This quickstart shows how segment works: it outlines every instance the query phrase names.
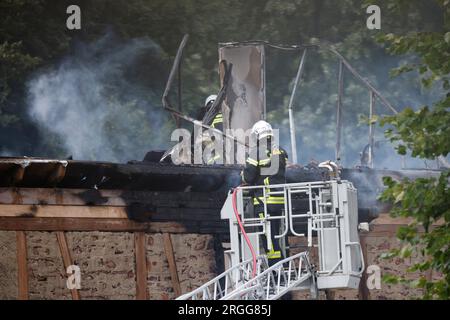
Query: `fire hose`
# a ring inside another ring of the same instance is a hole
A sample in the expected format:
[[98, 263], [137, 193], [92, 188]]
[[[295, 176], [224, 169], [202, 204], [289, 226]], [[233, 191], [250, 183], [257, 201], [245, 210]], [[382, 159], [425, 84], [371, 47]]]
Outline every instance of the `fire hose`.
[[232, 197], [232, 204], [233, 208], [238, 224], [246, 242], [251, 252], [252, 258], [252, 278], [254, 278], [256, 274], [257, 266], [257, 259], [256, 254], [249, 238], [242, 223], [237, 207], [236, 200], [237, 191], [239, 187], [238, 187], [233, 190]]

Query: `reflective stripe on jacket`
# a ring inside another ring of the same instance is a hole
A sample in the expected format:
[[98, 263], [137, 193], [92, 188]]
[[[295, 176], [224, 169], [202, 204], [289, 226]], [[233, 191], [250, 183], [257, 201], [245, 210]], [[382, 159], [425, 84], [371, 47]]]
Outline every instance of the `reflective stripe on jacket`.
[[[284, 184], [286, 181], [285, 176], [286, 164], [288, 157], [286, 151], [280, 148], [275, 148], [266, 151], [267, 157], [263, 159], [255, 159], [248, 157], [246, 161], [246, 165], [242, 173], [242, 177], [244, 182], [251, 185], [265, 185]], [[266, 188], [266, 199], [264, 198], [262, 189], [256, 189], [254, 196], [254, 205], [263, 204], [284, 204], [284, 197], [279, 195], [267, 195], [271, 188]], [[265, 167], [270, 168], [271, 162], [277, 160], [279, 165], [276, 172], [270, 175], [261, 175], [261, 168]], [[276, 156], [279, 159], [275, 159]]]
[[222, 131], [223, 129], [223, 117], [222, 113], [218, 113], [214, 118], [210, 126], [213, 128], [217, 129]]

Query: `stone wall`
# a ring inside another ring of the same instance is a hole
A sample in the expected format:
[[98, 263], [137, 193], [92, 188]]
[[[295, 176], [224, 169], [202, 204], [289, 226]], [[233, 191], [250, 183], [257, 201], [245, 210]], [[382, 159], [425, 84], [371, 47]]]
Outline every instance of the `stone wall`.
[[[81, 269], [81, 299], [134, 299], [136, 295], [136, 280], [134, 238], [133, 233], [119, 232], [66, 232], [67, 241], [73, 260]], [[71, 294], [66, 285], [66, 276], [56, 236], [54, 232], [26, 232], [28, 261], [29, 285], [29, 299], [71, 299]], [[183, 293], [192, 290], [215, 276], [218, 271], [216, 261], [213, 236], [197, 234], [171, 234], [180, 285]], [[162, 233], [147, 233], [146, 238], [147, 278], [148, 298], [153, 299], [174, 299], [175, 295], [165, 254]], [[15, 299], [17, 295], [17, 276], [16, 233], [12, 231], [0, 231], [0, 299]], [[412, 259], [404, 261], [398, 259], [390, 261], [380, 259], [380, 255], [399, 245], [394, 235], [387, 236], [373, 235], [366, 235], [367, 265], [378, 265], [381, 269], [381, 275], [392, 272], [404, 274], [407, 267], [411, 265]], [[373, 289], [368, 292], [370, 299], [408, 299], [420, 296], [421, 292], [401, 285], [388, 285], [381, 282], [381, 289]], [[338, 299], [359, 299], [359, 290], [333, 290], [329, 296]], [[292, 295], [292, 299], [308, 299], [308, 294], [304, 292], [297, 292]], [[298, 246], [303, 244], [296, 238], [290, 238], [290, 244]], [[299, 247], [291, 252], [305, 250]], [[327, 298], [323, 292], [319, 298]], [[314, 260], [314, 251], [311, 256]]]
[[[213, 237], [209, 235], [187, 234], [171, 234], [178, 275], [182, 292], [188, 292], [196, 288], [216, 276], [216, 272], [215, 253], [213, 249]], [[149, 234], [147, 237], [147, 243], [148, 295], [150, 299], [173, 299], [175, 296], [171, 281], [167, 259], [165, 257], [163, 238], [162, 234]]]
[[17, 268], [16, 245], [16, 231], [0, 231], [0, 300], [11, 299], [17, 299]]
[[26, 232], [27, 246], [29, 293], [29, 299], [71, 299], [70, 291], [66, 287], [66, 280], [64, 267], [55, 233], [43, 232]]
[[[80, 267], [81, 273], [81, 286], [80, 293], [81, 299], [134, 299], [136, 295], [136, 278], [134, 244], [134, 234], [124, 232], [66, 232], [67, 243], [74, 263]], [[71, 299], [71, 294], [66, 285], [66, 276], [55, 232], [26, 232], [27, 244], [29, 287], [29, 299]], [[177, 269], [182, 291], [186, 292], [195, 288], [215, 276], [216, 272], [216, 266], [213, 247], [213, 237], [209, 235], [187, 234], [171, 234]], [[148, 295], [149, 299], [171, 299], [175, 298], [161, 234], [147, 234], [146, 239]], [[15, 299], [17, 295], [17, 276], [16, 233], [12, 231], [0, 231], [0, 299]]]
[[81, 285], [80, 294], [82, 299], [133, 299], [136, 293], [134, 245], [134, 237], [132, 233], [90, 232], [67, 232], [66, 234], [68, 245], [72, 255], [73, 262], [80, 267], [81, 275]]
[[[399, 240], [393, 235], [388, 236], [368, 233], [364, 236], [365, 240], [362, 243], [363, 247], [365, 241], [366, 259], [366, 267], [374, 265], [379, 267], [381, 277], [386, 274], [405, 275], [410, 279], [418, 278], [419, 273], [412, 274], [406, 273], [406, 269], [410, 267], [417, 258], [402, 259], [398, 258], [391, 260], [387, 260], [380, 257], [383, 253], [387, 253], [392, 249], [399, 247]], [[375, 300], [410, 299], [419, 298], [422, 294], [421, 289], [416, 289], [400, 284], [393, 285], [380, 282], [381, 288], [368, 289], [365, 283], [368, 294], [368, 299]], [[346, 289], [344, 290], [328, 290], [329, 298], [339, 300], [353, 300], [362, 299], [360, 289]], [[301, 238], [290, 238], [290, 243], [296, 246], [305, 245], [306, 241]], [[292, 299], [308, 299], [309, 295], [304, 292], [295, 292]], [[317, 250], [311, 250], [311, 260], [317, 264]], [[326, 299], [327, 297], [323, 291], [319, 298]], [[292, 250], [294, 254], [305, 248]], [[432, 275], [428, 273], [428, 278]]]

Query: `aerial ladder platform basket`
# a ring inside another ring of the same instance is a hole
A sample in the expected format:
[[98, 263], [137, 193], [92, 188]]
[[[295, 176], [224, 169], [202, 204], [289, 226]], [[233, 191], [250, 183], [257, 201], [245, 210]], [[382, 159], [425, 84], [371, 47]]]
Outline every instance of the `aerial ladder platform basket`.
[[[312, 298], [317, 298], [319, 290], [342, 288], [357, 288], [365, 267], [358, 232], [358, 220], [357, 191], [349, 181], [336, 179], [327, 181], [294, 183], [265, 186], [245, 186], [239, 187], [230, 192], [221, 211], [221, 218], [229, 220], [230, 238], [230, 249], [225, 252], [229, 266], [225, 272], [196, 289], [179, 297], [179, 300], [268, 300], [278, 299], [293, 290], [309, 290]], [[270, 216], [264, 204], [264, 215], [256, 215], [253, 211], [252, 195], [258, 188], [265, 198], [272, 196], [284, 196], [284, 208], [279, 214]], [[263, 248], [262, 240], [267, 242], [266, 247], [270, 248], [272, 239], [281, 243], [284, 259], [270, 267]], [[305, 251], [290, 255], [285, 244], [288, 236], [305, 237]], [[281, 220], [279, 234], [272, 235], [270, 225], [275, 219]], [[316, 266], [311, 262], [310, 252], [313, 247], [317, 249]]]

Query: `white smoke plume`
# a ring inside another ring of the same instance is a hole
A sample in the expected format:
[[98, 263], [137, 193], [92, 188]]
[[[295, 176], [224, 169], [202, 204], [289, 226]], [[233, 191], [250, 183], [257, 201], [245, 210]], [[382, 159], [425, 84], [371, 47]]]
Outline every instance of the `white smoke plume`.
[[15, 155], [16, 154], [12, 151], [7, 149], [0, 149], [0, 157], [14, 157]]
[[160, 104], [153, 102], [159, 100], [159, 95], [133, 81], [134, 77], [129, 71], [140, 70], [139, 62], [148, 55], [161, 56], [160, 49], [149, 38], [134, 39], [124, 43], [116, 41], [110, 33], [94, 43], [78, 45], [75, 53], [65, 58], [56, 68], [40, 74], [30, 81], [28, 88], [29, 114], [43, 129], [57, 135], [62, 142], [67, 153], [73, 155], [74, 159], [86, 160], [125, 161], [133, 159], [142, 159], [147, 150], [161, 147], [167, 139], [163, 137], [164, 131], [161, 127], [166, 115], [162, 112]]

